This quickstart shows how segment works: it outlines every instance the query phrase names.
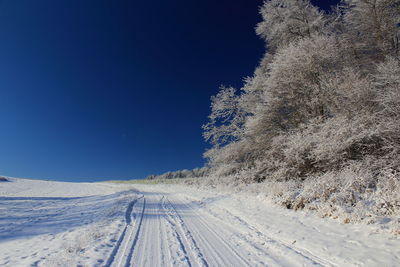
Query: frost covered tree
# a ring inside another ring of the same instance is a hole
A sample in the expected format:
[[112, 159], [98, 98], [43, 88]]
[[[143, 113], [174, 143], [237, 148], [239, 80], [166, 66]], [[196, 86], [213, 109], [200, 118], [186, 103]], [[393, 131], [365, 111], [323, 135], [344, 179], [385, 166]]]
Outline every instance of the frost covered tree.
[[282, 47], [300, 39], [310, 37], [323, 29], [325, 23], [325, 19], [322, 13], [307, 0], [273, 0], [269, 1], [266, 1], [260, 12], [264, 20], [256, 26], [256, 33], [261, 36], [267, 43], [270, 52], [274, 51], [277, 47]]
[[378, 65], [377, 71], [375, 75], [375, 84], [377, 88], [377, 101], [379, 104], [380, 109], [379, 114], [380, 121], [379, 122], [381, 134], [386, 142], [386, 148], [391, 159], [390, 164], [392, 164], [394, 168], [400, 171], [400, 163], [398, 159], [400, 158], [400, 83], [400, 58], [388, 57], [385, 61]]
[[265, 87], [265, 96], [269, 102], [269, 106], [268, 113], [273, 112], [276, 114], [276, 120], [280, 121], [280, 127], [283, 129], [289, 129], [309, 119], [317, 117], [325, 117], [329, 115], [327, 104], [329, 93], [324, 91], [321, 85], [321, 80], [324, 79], [324, 73], [326, 69], [335, 69], [340, 55], [335, 39], [330, 37], [317, 35], [296, 42], [277, 50], [273, 61], [269, 65], [269, 73], [268, 82]]
[[321, 11], [306, 0], [270, 0], [265, 2], [260, 11], [264, 20], [256, 28], [257, 34], [265, 40], [267, 52], [261, 61], [253, 76], [246, 79], [243, 87], [238, 94], [234, 89], [222, 87], [220, 91], [212, 100], [209, 123], [204, 126], [204, 137], [214, 146], [205, 153], [214, 172], [220, 175], [239, 175], [245, 181], [271, 179], [283, 180], [294, 179], [305, 179], [310, 176], [341, 169], [352, 161], [363, 162], [372, 158], [389, 158], [395, 160], [400, 142], [398, 137], [399, 113], [399, 59], [398, 50], [399, 22], [399, 0], [345, 0], [340, 7], [328, 14]]
[[221, 89], [219, 93], [211, 98], [211, 113], [209, 116], [209, 122], [203, 126], [204, 134], [204, 138], [212, 144], [218, 147], [232, 141], [238, 140], [241, 134], [242, 126], [244, 121], [245, 115], [239, 104], [238, 97], [234, 88], [221, 87]]
[[379, 56], [399, 53], [399, 46], [400, 30], [399, 26], [400, 20], [400, 0], [344, 0], [343, 2], [345, 11], [344, 16], [345, 22], [349, 29], [348, 33], [351, 39], [366, 52], [378, 55]]

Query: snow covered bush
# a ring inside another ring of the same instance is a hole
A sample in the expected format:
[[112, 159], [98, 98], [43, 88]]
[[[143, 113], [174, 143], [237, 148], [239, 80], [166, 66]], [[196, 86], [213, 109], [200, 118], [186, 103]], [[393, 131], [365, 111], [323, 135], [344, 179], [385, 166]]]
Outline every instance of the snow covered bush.
[[400, 216], [400, 198], [399, 194], [400, 190], [400, 173], [394, 171], [389, 169], [384, 171], [380, 178], [377, 182], [377, 189], [374, 193], [373, 197], [376, 201], [375, 212], [381, 215], [387, 215]]

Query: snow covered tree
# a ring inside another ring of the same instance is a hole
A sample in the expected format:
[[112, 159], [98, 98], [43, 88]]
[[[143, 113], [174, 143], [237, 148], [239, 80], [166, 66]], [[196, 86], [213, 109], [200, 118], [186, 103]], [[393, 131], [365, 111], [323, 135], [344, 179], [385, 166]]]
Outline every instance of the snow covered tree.
[[393, 168], [400, 171], [400, 95], [400, 58], [388, 57], [385, 61], [378, 65], [377, 72], [375, 75], [375, 83], [378, 89], [376, 101], [378, 102], [380, 108], [379, 117], [379, 123], [381, 134], [386, 142], [386, 149], [388, 152], [388, 156], [391, 160], [390, 163], [386, 162], [387, 165], [391, 164]]
[[353, 40], [356, 46], [360, 47], [362, 52], [370, 55], [372, 54], [379, 57], [392, 54], [398, 54], [400, 46], [399, 40], [400, 36], [400, 0], [343, 0], [345, 10], [344, 15], [345, 22], [349, 31], [349, 38]]
[[377, 72], [375, 75], [375, 82], [377, 87], [379, 88], [378, 93], [378, 100], [382, 108], [382, 112], [383, 112], [385, 116], [393, 117], [399, 119], [400, 119], [400, 58], [388, 57], [385, 61], [378, 65]]
[[271, 1], [266, 1], [260, 11], [263, 18], [263, 21], [257, 25], [256, 30], [257, 34], [264, 38], [267, 43], [269, 51], [272, 52], [278, 48], [289, 44], [300, 39], [310, 37], [315, 34], [321, 32], [325, 24], [325, 20], [322, 12], [321, 12], [307, 0], [269, 0]]
[[239, 139], [241, 135], [243, 123], [244, 123], [245, 115], [238, 102], [239, 97], [236, 94], [236, 90], [231, 87], [221, 87], [219, 93], [211, 98], [211, 113], [209, 116], [209, 122], [203, 126], [204, 134], [203, 133], [205, 139], [215, 146], [219, 147], [225, 144]]
[[267, 178], [281, 180], [300, 179], [340, 169], [351, 161], [363, 162], [372, 158], [381, 159], [385, 156], [394, 162], [400, 147], [399, 133], [400, 102], [399, 91], [398, 24], [399, 0], [345, 0], [336, 13], [326, 14], [306, 0], [270, 0], [265, 2], [261, 10], [263, 21], [257, 25], [257, 33], [266, 40], [267, 51], [252, 77], [247, 78], [239, 94], [232, 88], [223, 88], [212, 100], [210, 122], [204, 126], [204, 137], [214, 146], [204, 154], [217, 176], [236, 175], [244, 181], [261, 181]]

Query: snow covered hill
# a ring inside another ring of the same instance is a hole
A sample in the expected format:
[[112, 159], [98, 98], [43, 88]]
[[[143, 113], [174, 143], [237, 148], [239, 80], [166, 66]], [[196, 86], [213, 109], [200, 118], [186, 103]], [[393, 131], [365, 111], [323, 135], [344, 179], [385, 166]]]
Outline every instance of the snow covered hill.
[[123, 185], [100, 183], [64, 183], [10, 178], [10, 182], [0, 183], [0, 266], [7, 266], [211, 266], [400, 266], [400, 240], [388, 234], [374, 232], [371, 226], [347, 225], [297, 212], [280, 209], [265, 201], [262, 197], [198, 190], [184, 186], [172, 185]]

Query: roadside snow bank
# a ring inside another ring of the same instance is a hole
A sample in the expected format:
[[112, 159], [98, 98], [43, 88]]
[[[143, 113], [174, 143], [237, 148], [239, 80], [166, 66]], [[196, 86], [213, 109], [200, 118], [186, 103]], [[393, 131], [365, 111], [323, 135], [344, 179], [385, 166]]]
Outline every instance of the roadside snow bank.
[[281, 181], [269, 180], [259, 183], [243, 183], [237, 176], [219, 177], [212, 176], [199, 179], [185, 179], [177, 182], [206, 190], [214, 188], [215, 190], [248, 195], [257, 195], [281, 207], [297, 211], [303, 210], [317, 215], [323, 218], [331, 218], [343, 223], [372, 225], [373, 231], [388, 232], [400, 238], [400, 174], [387, 173], [382, 179], [374, 179], [377, 177], [356, 164], [347, 167], [338, 172], [328, 172], [321, 176], [311, 177], [305, 180], [295, 180]]

